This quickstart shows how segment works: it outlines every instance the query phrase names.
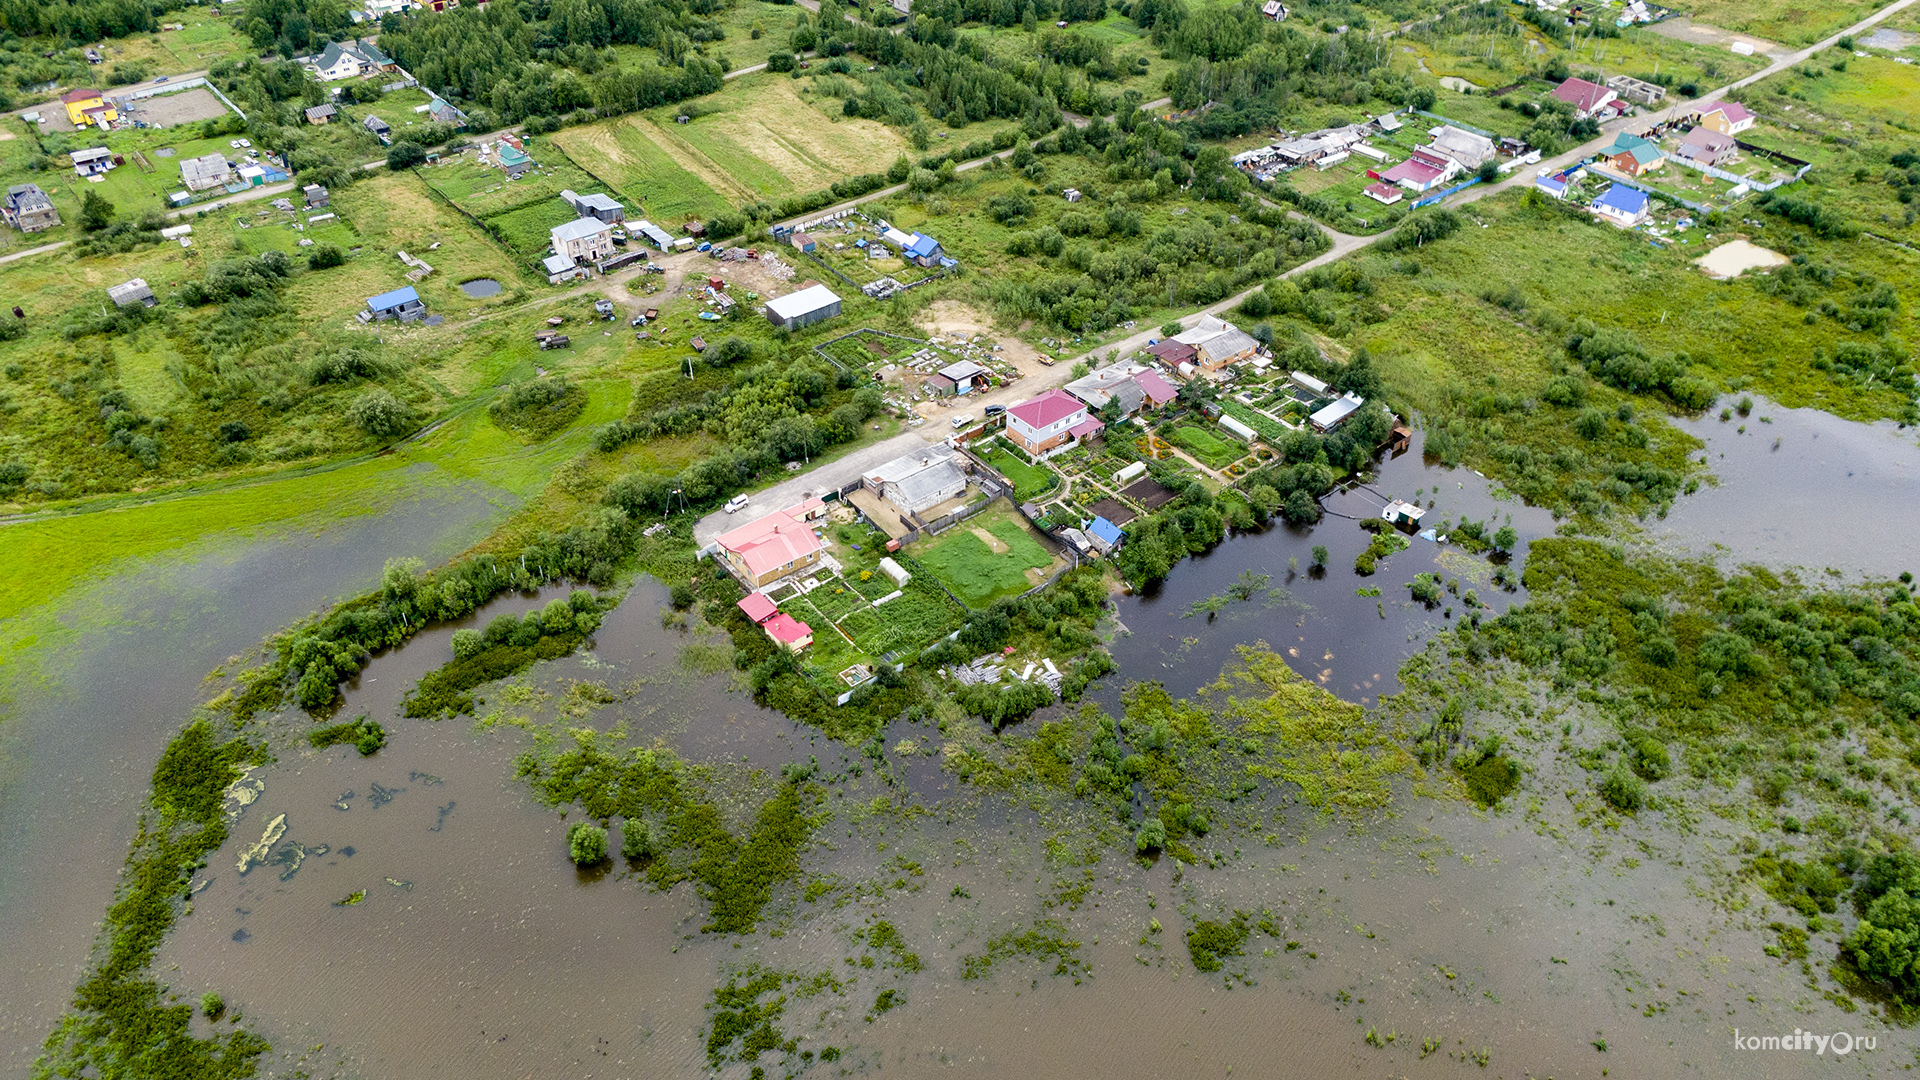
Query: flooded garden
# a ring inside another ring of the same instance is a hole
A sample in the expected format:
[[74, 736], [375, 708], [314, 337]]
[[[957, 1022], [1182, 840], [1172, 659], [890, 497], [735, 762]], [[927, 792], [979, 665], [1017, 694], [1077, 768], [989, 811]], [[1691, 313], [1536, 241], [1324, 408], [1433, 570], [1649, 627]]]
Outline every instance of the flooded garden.
[[[1877, 1032], [1877, 1050], [1821, 1062], [1847, 1075], [1879, 1075], [1913, 1062], [1902, 1031], [1808, 991], [1809, 970], [1779, 955], [1779, 912], [1747, 886], [1749, 822], [1707, 779], [1675, 775], [1636, 817], [1599, 807], [1580, 761], [1601, 715], [1510, 668], [1473, 681], [1446, 663], [1529, 597], [1516, 570], [1559, 524], [1473, 472], [1424, 460], [1416, 444], [1326, 500], [1320, 524], [1237, 533], [1143, 594], [1117, 596], [1099, 628], [1119, 668], [1087, 694], [998, 731], [946, 704], [898, 718], [866, 743], [838, 742], [755, 703], [727, 639], [646, 577], [615, 598], [584, 649], [474, 690], [471, 712], [434, 719], [407, 716], [422, 680], [456, 657], [456, 634], [569, 603], [570, 588], [513, 593], [374, 656], [347, 685], [333, 721], [375, 724], [385, 744], [312, 746], [301, 720], [274, 725], [269, 757], [223, 794], [228, 837], [193, 877], [191, 907], [153, 959], [185, 1000], [216, 994], [223, 1008], [195, 1012], [194, 1035], [252, 1030], [274, 1047], [262, 1071], [279, 1076], [719, 1075], [1205, 1075], [1802, 1076], [1803, 1057], [1736, 1050], [1730, 1028]], [[1740, 563], [1804, 562], [1878, 580], [1902, 570], [1920, 456], [1908, 435], [1761, 405], [1746, 419], [1691, 424], [1719, 481], [1642, 524], [1647, 541]], [[53, 901], [110, 892], [111, 860], [68, 870], [49, 858], [50, 879], [9, 882], [9, 919], [39, 909], [49, 928], [5, 946], [30, 978], [8, 991], [13, 1045], [36, 1045], [80, 961], [39, 947], [81, 939], [97, 908]], [[129, 680], [98, 703], [96, 739], [126, 741], [122, 801], [197, 691], [199, 674], [145, 661], [140, 634], [104, 638], [87, 663]], [[1455, 699], [1474, 717], [1457, 746], [1500, 735], [1488, 758], [1528, 774], [1517, 791], [1482, 808], [1422, 749]], [[1381, 534], [1363, 529], [1391, 499], [1425, 508], [1423, 520], [1365, 576], [1355, 571]], [[36, 832], [40, 848], [97, 828], [108, 851], [132, 828], [123, 814]], [[1836, 503], [1888, 510], [1852, 534], [1818, 524]], [[1451, 542], [1465, 523], [1482, 535], [1512, 528], [1511, 556]], [[1141, 823], [1168, 825], [1156, 854], [1139, 856]], [[576, 865], [581, 825], [608, 857]], [[1679, 784], [1717, 809], [1703, 816], [1675, 793]], [[1726, 523], [1759, 502], [1767, 520]], [[285, 559], [266, 545], [238, 559]], [[86, 786], [78, 766], [54, 782]]]

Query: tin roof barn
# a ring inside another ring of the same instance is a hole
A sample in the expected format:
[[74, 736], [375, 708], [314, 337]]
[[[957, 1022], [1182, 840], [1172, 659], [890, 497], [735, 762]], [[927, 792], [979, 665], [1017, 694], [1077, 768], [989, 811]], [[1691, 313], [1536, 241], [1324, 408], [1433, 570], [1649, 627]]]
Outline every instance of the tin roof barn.
[[1335, 400], [1309, 417], [1309, 422], [1313, 429], [1323, 433], [1333, 430], [1351, 418], [1365, 403], [1364, 399], [1349, 393]]
[[765, 315], [775, 327], [792, 330], [837, 316], [841, 313], [841, 298], [825, 286], [817, 284], [799, 291], [770, 300], [765, 306]]

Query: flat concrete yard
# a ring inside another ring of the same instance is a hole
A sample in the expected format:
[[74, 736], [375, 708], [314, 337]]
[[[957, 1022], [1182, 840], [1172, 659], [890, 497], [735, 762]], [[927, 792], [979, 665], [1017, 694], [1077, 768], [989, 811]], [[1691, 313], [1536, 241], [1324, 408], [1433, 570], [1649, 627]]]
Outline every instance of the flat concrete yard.
[[1693, 261], [1711, 277], [1718, 279], [1730, 279], [1749, 269], [1765, 268], [1787, 264], [1789, 260], [1783, 255], [1743, 240], [1736, 240], [1719, 246]]
[[178, 93], [141, 99], [133, 103], [128, 115], [153, 127], [169, 127], [218, 118], [227, 114], [228, 110], [206, 87], [195, 87]]

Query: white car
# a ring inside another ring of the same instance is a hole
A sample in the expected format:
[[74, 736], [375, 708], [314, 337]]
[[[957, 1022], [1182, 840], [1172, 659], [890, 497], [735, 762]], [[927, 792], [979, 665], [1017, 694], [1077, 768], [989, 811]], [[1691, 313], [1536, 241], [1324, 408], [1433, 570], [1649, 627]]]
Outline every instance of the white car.
[[244, 148], [251, 148], [251, 143], [249, 139], [243, 138], [238, 140], [239, 147]]
[[727, 502], [724, 507], [724, 511], [729, 514], [733, 514], [747, 507], [749, 503], [749, 496], [742, 494], [734, 497]]
[[974, 417], [968, 413], [955, 417], [950, 421], [952, 429], [959, 429], [968, 426], [974, 422]]

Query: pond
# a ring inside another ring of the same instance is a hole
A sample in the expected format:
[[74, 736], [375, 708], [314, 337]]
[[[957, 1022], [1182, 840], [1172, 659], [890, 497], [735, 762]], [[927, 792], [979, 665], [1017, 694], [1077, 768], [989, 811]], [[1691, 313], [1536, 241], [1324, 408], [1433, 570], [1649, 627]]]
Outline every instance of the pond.
[[499, 281], [489, 278], [479, 278], [460, 283], [461, 290], [468, 296], [472, 298], [481, 298], [499, 295], [503, 290], [503, 286]]

